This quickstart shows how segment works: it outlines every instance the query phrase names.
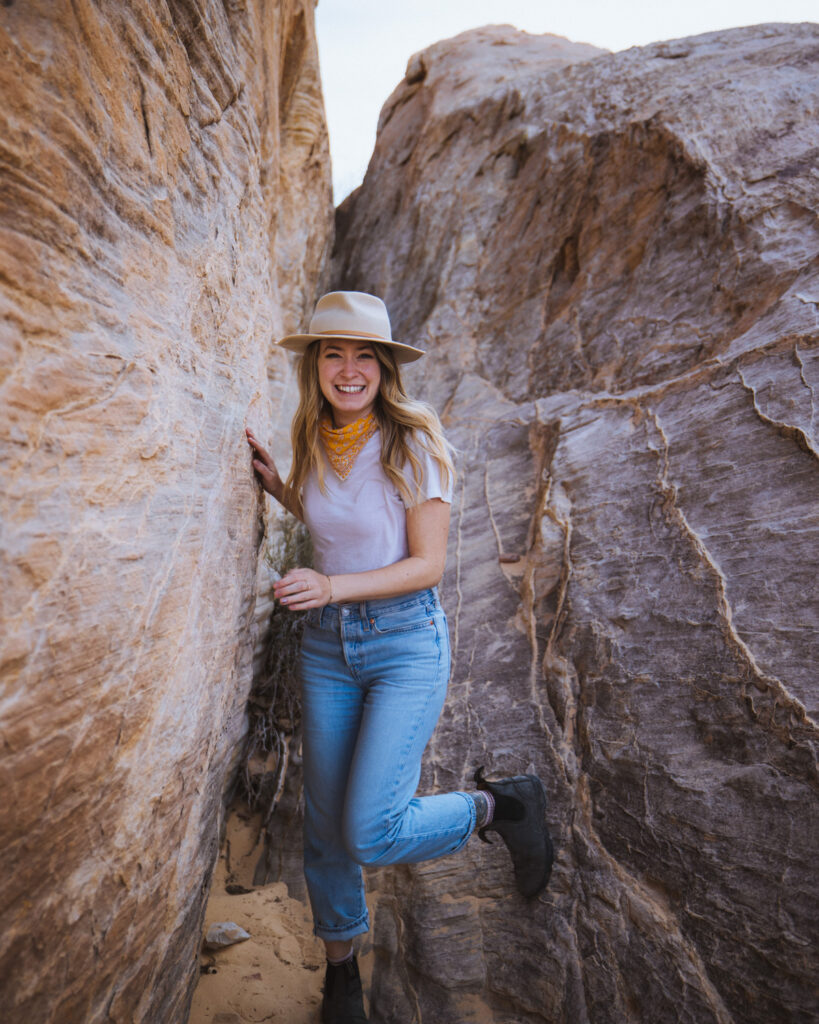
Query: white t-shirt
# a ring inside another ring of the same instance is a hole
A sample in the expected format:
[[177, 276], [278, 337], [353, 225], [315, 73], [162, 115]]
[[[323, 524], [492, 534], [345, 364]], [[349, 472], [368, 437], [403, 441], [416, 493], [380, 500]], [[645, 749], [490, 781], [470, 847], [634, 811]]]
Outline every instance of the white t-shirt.
[[[406, 507], [398, 489], [384, 474], [380, 461], [381, 447], [380, 431], [376, 430], [356, 459], [346, 479], [342, 480], [334, 473], [322, 451], [326, 494], [322, 494], [315, 469], [311, 470], [303, 486], [302, 501], [305, 521], [312, 537], [317, 571], [329, 575], [360, 572], [384, 567], [408, 557]], [[444, 490], [438, 465], [421, 444], [410, 441], [410, 445], [420, 461], [422, 472], [420, 502], [436, 498], [452, 503], [452, 483]], [[410, 487], [414, 493], [412, 469], [409, 463], [405, 469]]]

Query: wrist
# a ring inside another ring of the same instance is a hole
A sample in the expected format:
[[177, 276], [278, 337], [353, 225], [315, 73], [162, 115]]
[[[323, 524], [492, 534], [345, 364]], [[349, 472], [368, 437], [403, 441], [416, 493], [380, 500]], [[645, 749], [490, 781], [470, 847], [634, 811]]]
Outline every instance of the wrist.
[[325, 574], [328, 581], [329, 589], [329, 596], [328, 603], [333, 603], [334, 599], [333, 592], [333, 586], [332, 579], [329, 574]]

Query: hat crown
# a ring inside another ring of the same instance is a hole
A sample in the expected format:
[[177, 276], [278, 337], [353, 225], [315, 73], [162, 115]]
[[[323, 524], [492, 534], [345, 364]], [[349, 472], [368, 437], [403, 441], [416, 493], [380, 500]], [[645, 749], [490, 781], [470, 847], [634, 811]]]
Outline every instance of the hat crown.
[[389, 316], [385, 304], [380, 298], [367, 293], [351, 291], [329, 292], [319, 299], [310, 322], [308, 333], [287, 335], [278, 341], [277, 345], [285, 349], [303, 354], [311, 343], [328, 338], [351, 339], [381, 343], [389, 347], [396, 361], [400, 363], [412, 362], [424, 355], [424, 350], [392, 339]]
[[370, 340], [392, 342], [391, 327], [388, 312], [383, 301], [377, 297], [366, 293], [346, 291], [339, 291], [326, 294], [318, 302], [310, 322], [309, 333], [318, 335], [359, 337]]

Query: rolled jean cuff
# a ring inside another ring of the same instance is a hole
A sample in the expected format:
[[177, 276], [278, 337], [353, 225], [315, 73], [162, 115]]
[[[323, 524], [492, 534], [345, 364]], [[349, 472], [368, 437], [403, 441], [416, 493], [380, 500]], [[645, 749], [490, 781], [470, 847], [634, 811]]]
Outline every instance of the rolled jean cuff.
[[452, 794], [463, 797], [467, 803], [469, 809], [470, 819], [468, 831], [462, 840], [453, 850], [453, 853], [461, 850], [466, 844], [476, 827], [477, 821], [477, 807], [474, 799], [470, 794], [462, 791], [456, 791]]
[[346, 941], [369, 930], [369, 915], [366, 908], [364, 912], [355, 922], [335, 927], [329, 927], [316, 923], [313, 930], [317, 937], [325, 941]]

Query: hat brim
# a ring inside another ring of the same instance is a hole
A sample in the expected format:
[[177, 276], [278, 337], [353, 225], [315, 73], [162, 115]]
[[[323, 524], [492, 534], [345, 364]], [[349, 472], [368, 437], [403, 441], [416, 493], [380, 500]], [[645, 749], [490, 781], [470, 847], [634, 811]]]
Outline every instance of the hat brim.
[[345, 341], [357, 340], [380, 344], [388, 347], [394, 351], [396, 361], [400, 363], [407, 363], [415, 361], [425, 354], [424, 350], [395, 341], [365, 336], [358, 337], [351, 334], [297, 334], [286, 336], [277, 342], [277, 346], [302, 355], [312, 341], [332, 339]]

